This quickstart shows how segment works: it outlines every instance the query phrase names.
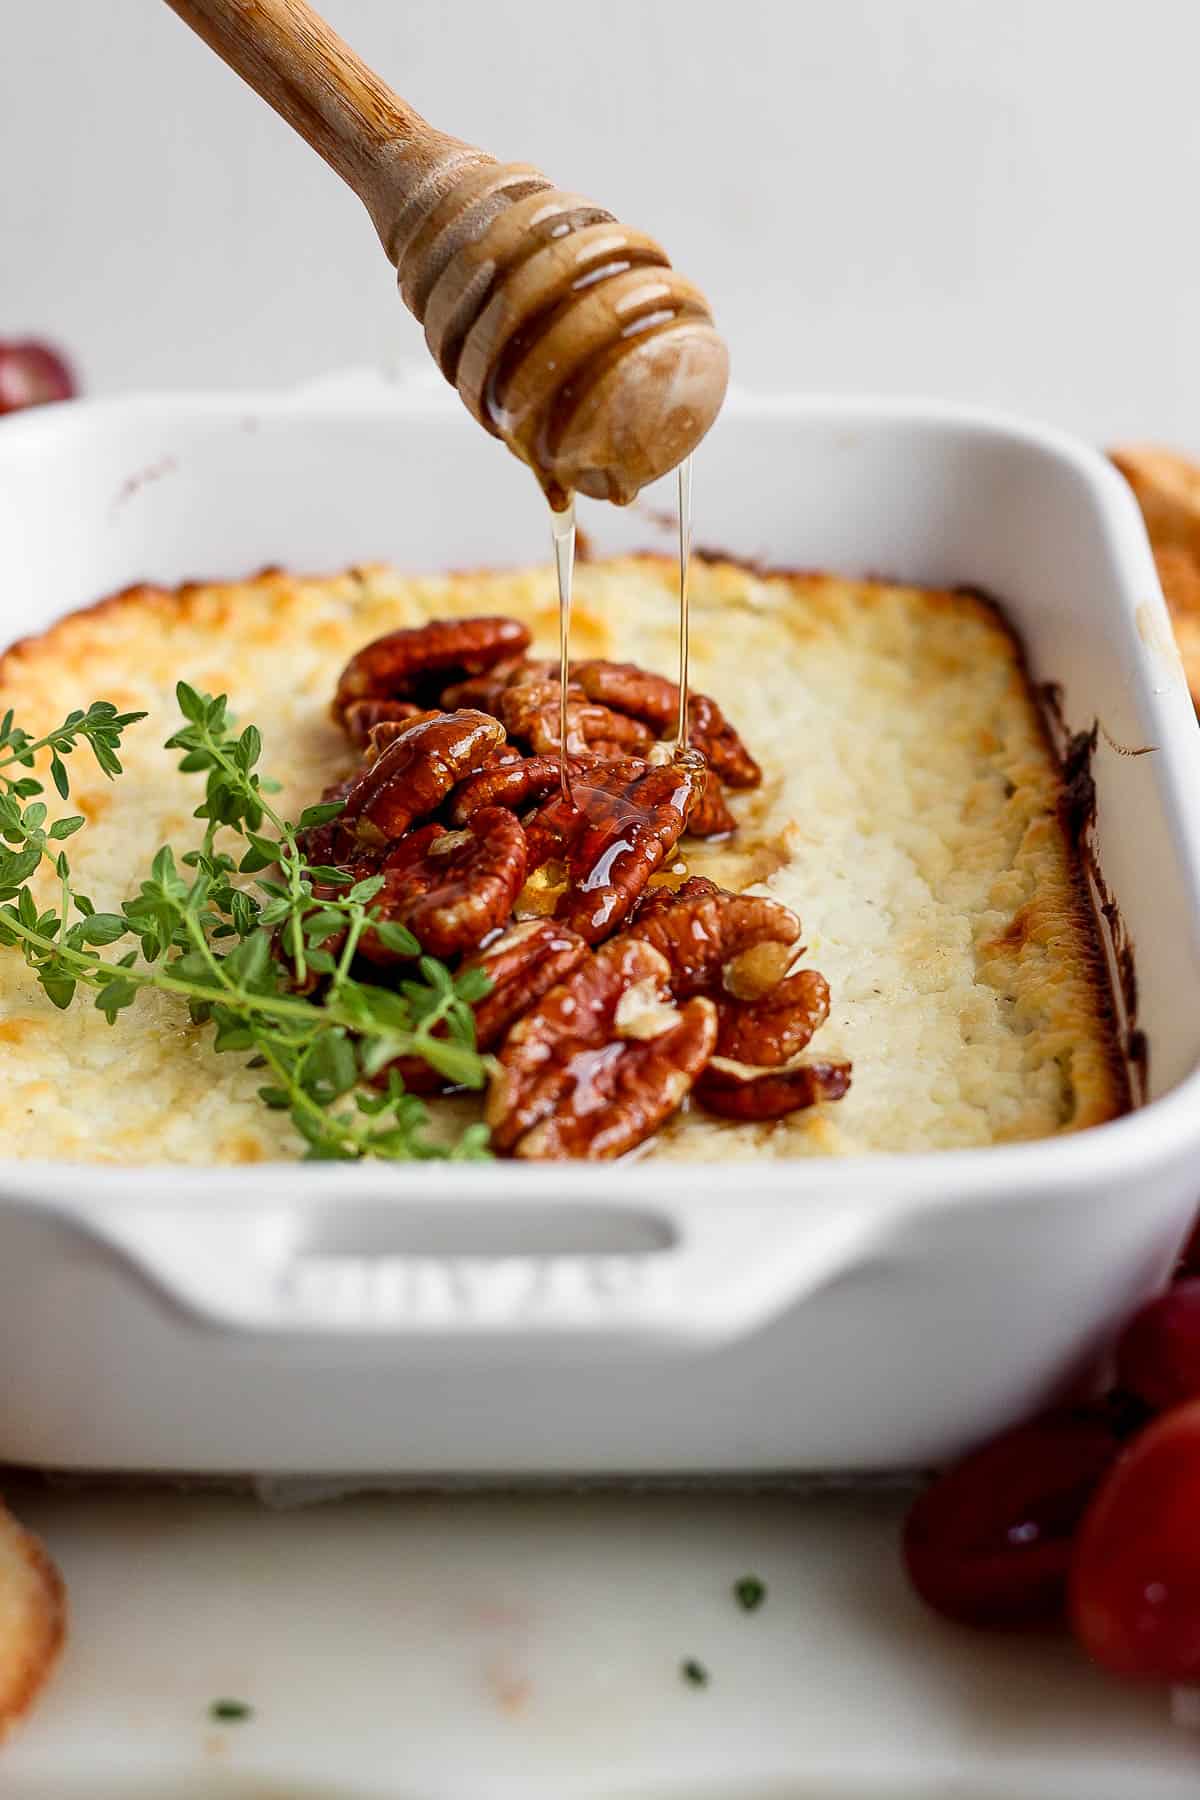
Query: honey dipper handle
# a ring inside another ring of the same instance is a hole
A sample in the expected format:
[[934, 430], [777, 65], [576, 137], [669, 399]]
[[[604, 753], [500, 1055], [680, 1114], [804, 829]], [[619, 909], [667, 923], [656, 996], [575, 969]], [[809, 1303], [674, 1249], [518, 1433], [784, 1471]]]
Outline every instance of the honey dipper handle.
[[422, 325], [434, 358], [475, 418], [532, 468], [555, 506], [573, 491], [624, 503], [690, 453], [716, 417], [726, 386], [729, 359], [703, 295], [675, 272], [662, 248], [582, 197], [556, 189], [543, 173], [523, 163], [502, 163], [434, 128], [387, 87], [303, 0], [168, 0], [168, 4], [329, 163], [363, 201], [398, 278], [403, 301]]
[[398, 223], [407, 203], [422, 195], [426, 202], [455, 180], [464, 166], [492, 161], [486, 155], [435, 129], [400, 98], [354, 52], [304, 0], [167, 0], [167, 4], [240, 76], [315, 149], [363, 200], [393, 263], [404, 247], [396, 241]]

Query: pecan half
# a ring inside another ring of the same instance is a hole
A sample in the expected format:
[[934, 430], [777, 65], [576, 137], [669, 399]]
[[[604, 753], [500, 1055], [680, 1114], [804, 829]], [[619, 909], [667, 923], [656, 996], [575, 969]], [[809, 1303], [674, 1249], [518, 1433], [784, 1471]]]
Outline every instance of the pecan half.
[[800, 922], [791, 911], [776, 901], [755, 896], [717, 892], [681, 894], [668, 898], [657, 896], [643, 908], [627, 931], [652, 943], [670, 961], [673, 992], [682, 999], [697, 993], [723, 994], [726, 967], [740, 955], [767, 942], [790, 947], [800, 938]]
[[[560, 770], [558, 754], [523, 757], [511, 746], [505, 746], [503, 750], [494, 754], [481, 769], [459, 785], [451, 798], [450, 817], [462, 823], [484, 804], [504, 805], [516, 810], [560, 792]], [[606, 764], [605, 778], [611, 779], [609, 772], [612, 759], [596, 755], [593, 747], [586, 756], [568, 757], [568, 773], [573, 782], [580, 782], [586, 790], [599, 764]], [[645, 767], [643, 761], [622, 756], [620, 760], [627, 765], [626, 779], [631, 779]]]
[[527, 659], [522, 655], [506, 657], [484, 672], [453, 683], [442, 690], [441, 703], [445, 709], [451, 710], [464, 707], [473, 708], [498, 716], [499, 695], [520, 670], [527, 666]]
[[741, 1072], [709, 1063], [695, 1085], [695, 1097], [707, 1110], [723, 1118], [746, 1122], [775, 1120], [823, 1101], [841, 1100], [851, 1085], [851, 1064], [844, 1062], [813, 1062], [788, 1069]]
[[706, 777], [699, 801], [689, 817], [687, 829], [689, 835], [699, 838], [717, 837], [729, 834], [736, 829], [736, 821], [726, 802], [721, 782], [713, 769], [709, 768], [705, 771]]
[[342, 719], [351, 702], [362, 698], [431, 699], [454, 678], [480, 674], [502, 660], [524, 651], [531, 639], [527, 627], [512, 618], [476, 617], [464, 619], [433, 620], [423, 625], [394, 631], [368, 643], [351, 658], [340, 675], [333, 705], [334, 718]]
[[[432, 813], [460, 779], [477, 769], [485, 755], [503, 744], [503, 727], [488, 714], [463, 709], [455, 713], [423, 715], [401, 726], [373, 762], [361, 770], [351, 785], [339, 823], [338, 842], [350, 850], [361, 847], [380, 848], [400, 837], [414, 821]], [[393, 731], [393, 727], [375, 727], [377, 733]]]
[[785, 973], [800, 934], [800, 922], [791, 911], [771, 899], [726, 893], [702, 878], [691, 878], [674, 894], [657, 894], [644, 904], [628, 931], [655, 944], [672, 964], [672, 989], [678, 998], [705, 992], [717, 1000], [719, 1024], [717, 1055], [772, 1069], [790, 1061], [828, 1018], [830, 995], [825, 978], [813, 969]]
[[[488, 1097], [486, 1114], [495, 1148], [528, 1160], [606, 1159], [621, 1155], [652, 1134], [679, 1105], [710, 1057], [717, 1033], [712, 1003], [699, 997], [677, 1011], [669, 1007], [669, 964], [644, 940], [624, 938], [591, 953], [510, 1030]], [[631, 993], [642, 1003], [630, 1009]]]
[[414, 703], [402, 700], [366, 698], [352, 701], [342, 711], [341, 722], [352, 746], [365, 750], [373, 729], [380, 724], [407, 721], [420, 714], [422, 709]]
[[556, 916], [594, 944], [615, 930], [681, 836], [697, 799], [704, 771], [697, 763], [650, 766], [636, 758], [620, 762], [597, 762], [574, 783], [574, 803], [565, 803], [560, 795], [544, 803], [527, 822], [530, 870], [550, 861], [562, 863], [566, 888], [556, 907]]
[[472, 770], [464, 778], [464, 783], [484, 774], [502, 767], [521, 763], [524, 759], [519, 748], [504, 741], [499, 745], [485, 750], [476, 761]]
[[558, 756], [542, 756], [523, 758], [518, 756], [509, 761], [492, 764], [467, 779], [455, 790], [450, 805], [450, 816], [457, 823], [463, 823], [483, 806], [500, 805], [517, 809], [558, 790], [560, 781]]
[[658, 916], [675, 904], [690, 900], [719, 895], [727, 893], [709, 878], [700, 876], [689, 876], [678, 887], [659, 886], [647, 890], [640, 899], [634, 917], [638, 923]]
[[758, 999], [742, 1001], [726, 997], [720, 1001], [717, 1055], [748, 1064], [774, 1068], [791, 1060], [811, 1039], [829, 1016], [830, 994], [826, 980], [817, 970], [802, 969], [786, 977]]
[[422, 709], [413, 705], [405, 718], [383, 719], [369, 728], [363, 750], [363, 767], [375, 762], [387, 747], [398, 738], [405, 734], [409, 726], [418, 721], [431, 721], [442, 716], [440, 711]]
[[588, 739], [587, 749], [589, 757], [602, 761], [622, 760], [630, 755], [630, 746], [615, 739], [599, 737]]
[[[639, 669], [636, 665], [594, 660], [574, 665], [572, 673], [586, 697], [652, 725], [658, 735], [667, 731], [678, 721], [679, 686], [666, 678]], [[688, 699], [689, 744], [701, 752], [714, 772], [731, 788], [748, 788], [761, 783], [761, 770], [715, 701], [701, 693], [692, 692]]]
[[[484, 808], [466, 827], [454, 831], [434, 822], [407, 834], [383, 861], [381, 872], [385, 884], [372, 906], [381, 919], [405, 924], [428, 954], [442, 958], [475, 948], [509, 917], [525, 876], [526, 853], [523, 829], [514, 814], [502, 808]], [[367, 960], [388, 963], [401, 960], [382, 946], [374, 932], [365, 933], [360, 947]]]
[[[463, 963], [460, 972], [481, 968], [492, 983], [490, 991], [475, 1005], [476, 1046], [482, 1053], [491, 1050], [501, 1041], [518, 1018], [536, 1004], [549, 989], [564, 978], [588, 952], [583, 940], [566, 928], [545, 920], [534, 920], [511, 927], [479, 953]], [[400, 1072], [407, 1091], [424, 1096], [447, 1092], [452, 1085], [419, 1057], [405, 1057], [388, 1066]], [[387, 1068], [375, 1078], [376, 1085], [386, 1084]]]
[[572, 674], [587, 697], [642, 719], [655, 728], [657, 735], [664, 732], [677, 721], [679, 701], [678, 686], [667, 678], [642, 669], [634, 664], [591, 658], [573, 665]]
[[[557, 665], [531, 661], [518, 670], [497, 696], [497, 712], [511, 737], [527, 744], [535, 754], [557, 754], [560, 740], [560, 683]], [[643, 722], [588, 701], [573, 681], [568, 684], [567, 745], [568, 754], [586, 754], [593, 739], [625, 746], [625, 753], [648, 751], [655, 737]]]
[[702, 753], [710, 767], [727, 786], [736, 789], [746, 789], [758, 786], [762, 780], [762, 770], [750, 753], [734, 727], [728, 722], [717, 702], [707, 695], [697, 693], [688, 696], [689, 743]]
[[475, 1006], [477, 1047], [482, 1051], [489, 1050], [502, 1040], [513, 1024], [559, 982], [588, 954], [586, 943], [577, 934], [553, 920], [537, 918], [518, 923], [464, 964], [461, 973], [479, 967], [491, 981], [491, 989]]

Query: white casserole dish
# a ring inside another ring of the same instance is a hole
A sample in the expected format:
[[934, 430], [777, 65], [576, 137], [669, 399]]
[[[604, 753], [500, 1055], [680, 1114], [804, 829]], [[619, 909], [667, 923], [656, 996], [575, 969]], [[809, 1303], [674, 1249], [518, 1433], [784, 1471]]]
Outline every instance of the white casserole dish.
[[[1025, 641], [1035, 679], [1059, 681], [1070, 726], [1103, 725], [1096, 761], [1099, 859], [1136, 949], [1142, 1027], [1150, 1042], [1150, 1105], [1119, 1122], [1066, 1139], [987, 1150], [768, 1165], [435, 1168], [279, 1166], [210, 1173], [0, 1162], [0, 1458], [62, 1467], [454, 1477], [891, 1468], [941, 1459], [1079, 1376], [1127, 1308], [1164, 1273], [1200, 1194], [1200, 742], [1139, 516], [1121, 480], [1089, 449], [1035, 427], [913, 402], [733, 401], [698, 457], [698, 541], [769, 562], [981, 586], [1000, 598]], [[312, 570], [383, 558], [415, 570], [532, 560], [545, 553], [547, 521], [531, 480], [438, 389], [395, 393], [368, 382], [358, 395], [141, 398], [43, 409], [0, 428], [0, 629], [7, 640], [133, 580], [233, 576], [272, 562]], [[668, 492], [630, 511], [587, 507], [587, 534], [599, 552], [656, 542]]]

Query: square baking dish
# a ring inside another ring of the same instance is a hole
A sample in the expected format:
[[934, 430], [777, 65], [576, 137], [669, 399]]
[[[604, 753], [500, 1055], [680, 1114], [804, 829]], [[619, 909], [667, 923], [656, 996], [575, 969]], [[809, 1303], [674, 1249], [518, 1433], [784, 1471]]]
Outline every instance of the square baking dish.
[[[1069, 729], [1098, 727], [1095, 850], [1137, 958], [1138, 1025], [1149, 1043], [1148, 1103], [1125, 1119], [1071, 1137], [991, 1149], [739, 1166], [260, 1166], [242, 1170], [128, 1169], [0, 1161], [0, 1458], [64, 1468], [360, 1475], [425, 1480], [884, 1469], [936, 1461], [1087, 1374], [1121, 1315], [1165, 1272], [1200, 1194], [1200, 741], [1139, 515], [1120, 478], [1094, 452], [1040, 427], [922, 403], [734, 398], [697, 458], [698, 542], [769, 563], [980, 587], [999, 598], [1024, 641], [1035, 681], [1056, 683]], [[233, 577], [271, 563], [315, 571], [384, 558], [412, 570], [528, 562], [546, 555], [547, 519], [531, 479], [470, 422], [447, 389], [363, 381], [308, 394], [138, 398], [40, 409], [0, 428], [0, 630], [7, 641], [132, 581]], [[650, 493], [631, 510], [580, 509], [596, 554], [670, 543], [672, 491]]]

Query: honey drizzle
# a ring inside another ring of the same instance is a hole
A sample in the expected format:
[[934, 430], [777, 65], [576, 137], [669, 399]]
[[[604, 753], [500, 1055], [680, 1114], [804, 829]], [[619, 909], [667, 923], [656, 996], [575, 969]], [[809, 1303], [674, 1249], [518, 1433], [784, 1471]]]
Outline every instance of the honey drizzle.
[[689, 605], [689, 571], [692, 537], [692, 457], [690, 453], [678, 468], [679, 595], [679, 621], [678, 708], [675, 749], [677, 755], [688, 748]]
[[[575, 498], [570, 493], [562, 506], [551, 506], [551, 528], [555, 557], [559, 606], [559, 652], [560, 674], [559, 717], [559, 784], [564, 821], [581, 814], [611, 827], [622, 810], [630, 818], [637, 810], [628, 804], [624, 808], [610, 796], [585, 784], [576, 794], [572, 785], [568, 759], [568, 723], [570, 664], [570, 632], [576, 537]], [[689, 454], [678, 469], [679, 606], [678, 641], [678, 705], [674, 750], [676, 761], [688, 756], [689, 602], [689, 576], [692, 541], [692, 458]]]
[[573, 802], [567, 755], [570, 622], [576, 537], [575, 506], [573, 493], [562, 509], [551, 509], [551, 527], [555, 554], [559, 605], [560, 666], [559, 737], [559, 772], [561, 797], [569, 805]]

